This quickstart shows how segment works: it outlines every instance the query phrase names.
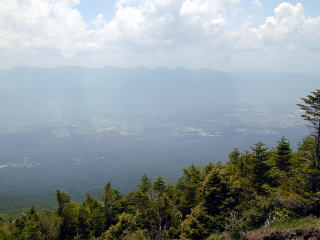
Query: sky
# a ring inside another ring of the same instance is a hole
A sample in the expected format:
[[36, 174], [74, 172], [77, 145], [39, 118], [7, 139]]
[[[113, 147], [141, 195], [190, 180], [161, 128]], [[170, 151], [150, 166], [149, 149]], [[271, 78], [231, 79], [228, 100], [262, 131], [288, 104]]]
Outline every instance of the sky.
[[262, 0], [0, 0], [0, 69], [24, 65], [43, 67], [52, 67], [68, 65], [92, 67], [113, 66], [127, 68], [141, 66], [149, 68], [162, 67], [176, 68], [181, 67], [194, 69], [207, 68], [224, 71], [270, 71], [320, 73], [319, 63], [320, 57], [320, 0], [292, 1]]

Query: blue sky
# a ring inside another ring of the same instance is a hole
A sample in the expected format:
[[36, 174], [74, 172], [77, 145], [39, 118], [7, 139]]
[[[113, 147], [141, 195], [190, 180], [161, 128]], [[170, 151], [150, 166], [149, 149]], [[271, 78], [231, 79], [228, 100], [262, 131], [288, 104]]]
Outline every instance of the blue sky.
[[320, 0], [296, 1], [258, 0], [35, 0], [31, 1], [11, 0], [1, 0], [0, 5], [0, 69], [22, 65], [30, 65], [48, 67], [64, 65], [78, 65], [92, 67], [102, 67], [108, 65], [123, 67], [143, 66], [148, 67], [164, 67], [211, 68], [226, 71], [275, 71], [319, 73], [318, 64], [320, 57]]
[[[95, 18], [99, 14], [103, 14], [107, 19], [111, 19], [114, 17], [116, 0], [81, 0], [79, 5], [77, 5], [77, 9], [81, 12], [83, 17], [85, 21], [90, 21]], [[256, 24], [263, 22], [265, 16], [272, 15], [274, 8], [284, 1], [274, 0], [262, 0], [263, 9], [257, 14], [253, 14], [257, 20]], [[320, 13], [320, 1], [318, 0], [293, 1], [288, 1], [288, 0], [284, 2], [293, 3], [291, 4], [296, 4], [300, 2], [303, 3], [304, 8], [307, 15], [312, 16], [318, 16]], [[244, 0], [239, 3], [246, 9], [256, 11], [251, 6], [253, 1], [248, 0]]]
[[95, 18], [98, 14], [102, 14], [109, 20], [113, 18], [115, 13], [115, 7], [116, 1], [114, 0], [81, 0], [79, 5], [77, 5], [77, 7], [82, 14], [83, 17], [85, 21], [90, 21]]

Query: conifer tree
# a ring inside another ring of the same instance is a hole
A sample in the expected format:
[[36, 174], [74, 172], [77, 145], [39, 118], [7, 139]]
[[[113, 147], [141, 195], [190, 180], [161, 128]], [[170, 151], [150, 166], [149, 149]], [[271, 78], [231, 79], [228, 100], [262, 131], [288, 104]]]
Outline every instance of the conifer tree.
[[248, 177], [248, 175], [250, 171], [250, 166], [252, 158], [250, 153], [247, 151], [244, 152], [246, 153], [241, 153], [236, 147], [229, 155], [230, 165], [233, 166], [234, 170], [233, 174], [241, 177], [244, 178]]
[[63, 210], [67, 204], [71, 202], [70, 196], [65, 193], [60, 191], [61, 190], [57, 190], [57, 194], [56, 197], [57, 195], [58, 208], [57, 212], [59, 216], [62, 216], [63, 214]]
[[320, 89], [315, 90], [317, 91], [310, 92], [312, 93], [305, 98], [300, 98], [303, 100], [304, 104], [296, 104], [305, 112], [301, 116], [303, 119], [309, 122], [309, 126], [312, 130], [312, 133], [314, 136], [316, 144], [314, 151], [315, 160], [315, 164], [317, 169], [320, 169]]
[[288, 172], [291, 164], [290, 161], [292, 157], [292, 151], [290, 145], [290, 144], [285, 137], [282, 137], [278, 144], [276, 148], [275, 155], [275, 159], [276, 167], [280, 170], [286, 172]]
[[113, 225], [97, 239], [100, 240], [116, 240], [121, 239], [125, 236], [138, 230], [136, 221], [136, 217], [134, 215], [126, 213], [119, 214], [118, 221], [115, 225]]
[[316, 145], [314, 137], [309, 135], [302, 140], [299, 145], [297, 154], [298, 158], [295, 159], [294, 163], [295, 179], [300, 183], [298, 189], [301, 190], [316, 192], [319, 192], [320, 188], [319, 181], [320, 183], [320, 174], [319, 169], [315, 168], [314, 157], [314, 150]]
[[239, 159], [241, 155], [241, 154], [238, 148], [235, 148], [229, 155], [229, 159], [232, 164], [238, 165], [239, 163]]
[[253, 152], [253, 158], [252, 165], [253, 163], [252, 170], [253, 184], [257, 191], [260, 192], [262, 191], [262, 185], [268, 183], [269, 179], [268, 172], [270, 168], [267, 164], [266, 162], [268, 158], [268, 153], [267, 151], [268, 149], [264, 147], [266, 145], [260, 141], [253, 146], [251, 148]]
[[122, 196], [118, 190], [112, 187], [110, 182], [105, 185], [105, 186], [101, 194], [101, 199], [103, 204], [103, 208], [105, 217], [105, 223], [107, 228], [111, 226], [111, 225], [115, 223], [117, 214], [119, 213], [121, 206], [120, 201], [122, 197]]
[[79, 211], [78, 218], [79, 232], [81, 236], [82, 237], [86, 239], [90, 237], [95, 237], [100, 236], [102, 232], [106, 230], [105, 227], [105, 218], [102, 206], [100, 202], [99, 202], [90, 195], [89, 196], [88, 194], [86, 199], [82, 204]]
[[39, 216], [36, 211], [34, 207], [31, 207], [29, 211], [20, 218], [16, 220], [15, 225], [17, 227], [18, 231], [18, 235], [16, 236], [18, 239], [25, 240], [40, 240], [41, 238], [41, 234], [39, 226], [40, 226], [40, 221]]
[[201, 174], [200, 169], [193, 164], [190, 167], [183, 169], [183, 175], [179, 180], [177, 184], [177, 188], [179, 192], [178, 206], [180, 211], [181, 211], [183, 218], [188, 214], [190, 214], [192, 208], [196, 206], [199, 202], [199, 189], [202, 183], [202, 178]]
[[156, 177], [158, 178], [154, 181], [153, 186], [153, 188], [157, 193], [161, 194], [165, 192], [166, 190], [166, 185], [165, 181], [163, 177]]
[[206, 177], [200, 190], [201, 194], [202, 202], [192, 209], [191, 214], [187, 215], [186, 219], [182, 222], [181, 229], [181, 239], [187, 240], [191, 240], [204, 239], [211, 233], [215, 231], [222, 231], [224, 227], [223, 226], [227, 216], [228, 212], [232, 207], [234, 202], [230, 196], [229, 190], [222, 173], [223, 167], [219, 164], [212, 165], [211, 173], [209, 173]]
[[207, 213], [206, 209], [203, 204], [199, 204], [194, 208], [192, 209], [191, 214], [187, 215], [186, 219], [182, 222], [181, 227], [181, 235], [180, 239], [183, 240], [193, 240], [206, 239], [210, 234], [212, 229], [211, 227], [213, 224], [213, 220], [211, 216]]
[[144, 174], [141, 178], [141, 182], [139, 186], [139, 190], [145, 193], [146, 193], [150, 190], [152, 186], [152, 182], [150, 178], [147, 174]]
[[69, 195], [59, 190], [57, 190], [57, 194], [58, 208], [57, 212], [59, 217], [61, 217], [62, 221], [60, 229], [60, 239], [68, 240], [72, 240], [77, 234], [78, 218], [78, 209], [76, 208], [74, 203], [71, 203], [71, 199]]
[[215, 215], [219, 215], [223, 209], [224, 203], [227, 197], [228, 193], [227, 186], [225, 182], [223, 180], [221, 174], [221, 169], [219, 166], [215, 166], [209, 174], [205, 179], [201, 190], [201, 194], [203, 198], [204, 205], [207, 209], [209, 213], [210, 214]]

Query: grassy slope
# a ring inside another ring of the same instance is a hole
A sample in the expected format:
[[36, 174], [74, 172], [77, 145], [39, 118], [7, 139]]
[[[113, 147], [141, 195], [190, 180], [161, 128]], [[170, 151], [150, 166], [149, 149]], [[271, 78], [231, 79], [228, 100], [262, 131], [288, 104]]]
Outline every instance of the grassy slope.
[[288, 230], [307, 229], [311, 229], [315, 228], [316, 229], [320, 229], [320, 218], [312, 217], [304, 217], [306, 218], [301, 218], [297, 219], [293, 218], [283, 222], [272, 224], [267, 227], [264, 227], [258, 230], [262, 231], [275, 231]]
[[[320, 229], [320, 218], [312, 217], [305, 217], [303, 218], [293, 218], [286, 221], [275, 223], [270, 225], [266, 227], [262, 227], [258, 229], [252, 231], [249, 233], [255, 233], [258, 235], [265, 233], [269, 233], [278, 231], [287, 230], [299, 230], [316, 229]], [[226, 235], [221, 233], [222, 234], [213, 234], [206, 240], [224, 240], [228, 239]]]

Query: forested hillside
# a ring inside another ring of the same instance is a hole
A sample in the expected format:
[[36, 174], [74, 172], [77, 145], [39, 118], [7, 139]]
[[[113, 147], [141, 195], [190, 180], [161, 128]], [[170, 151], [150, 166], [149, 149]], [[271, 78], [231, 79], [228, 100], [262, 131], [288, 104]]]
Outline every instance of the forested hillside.
[[24, 240], [132, 240], [180, 239], [185, 240], [216, 239], [247, 239], [251, 230], [263, 227], [270, 227], [283, 223], [306, 218], [314, 220], [315, 224], [309, 226], [319, 228], [320, 202], [319, 138], [320, 130], [320, 89], [303, 99], [304, 104], [298, 106], [305, 112], [302, 116], [310, 126], [311, 131], [310, 135], [301, 140], [297, 151], [293, 151], [288, 140], [284, 137], [279, 140], [273, 148], [267, 148], [264, 143], [258, 142], [242, 152], [236, 149], [231, 152], [227, 163], [213, 163], [203, 166], [192, 165], [182, 170], [183, 174], [175, 184], [166, 182], [161, 176], [153, 180], [146, 175], [142, 176], [141, 181], [137, 188], [127, 194], [123, 194], [108, 182], [103, 189], [98, 199], [88, 194], [83, 202], [74, 202], [67, 193], [57, 190], [57, 198], [58, 208], [54, 211], [38, 211], [33, 207], [16, 219], [7, 221], [2, 221], [0, 229], [0, 239], [7, 240], [19, 239]]

